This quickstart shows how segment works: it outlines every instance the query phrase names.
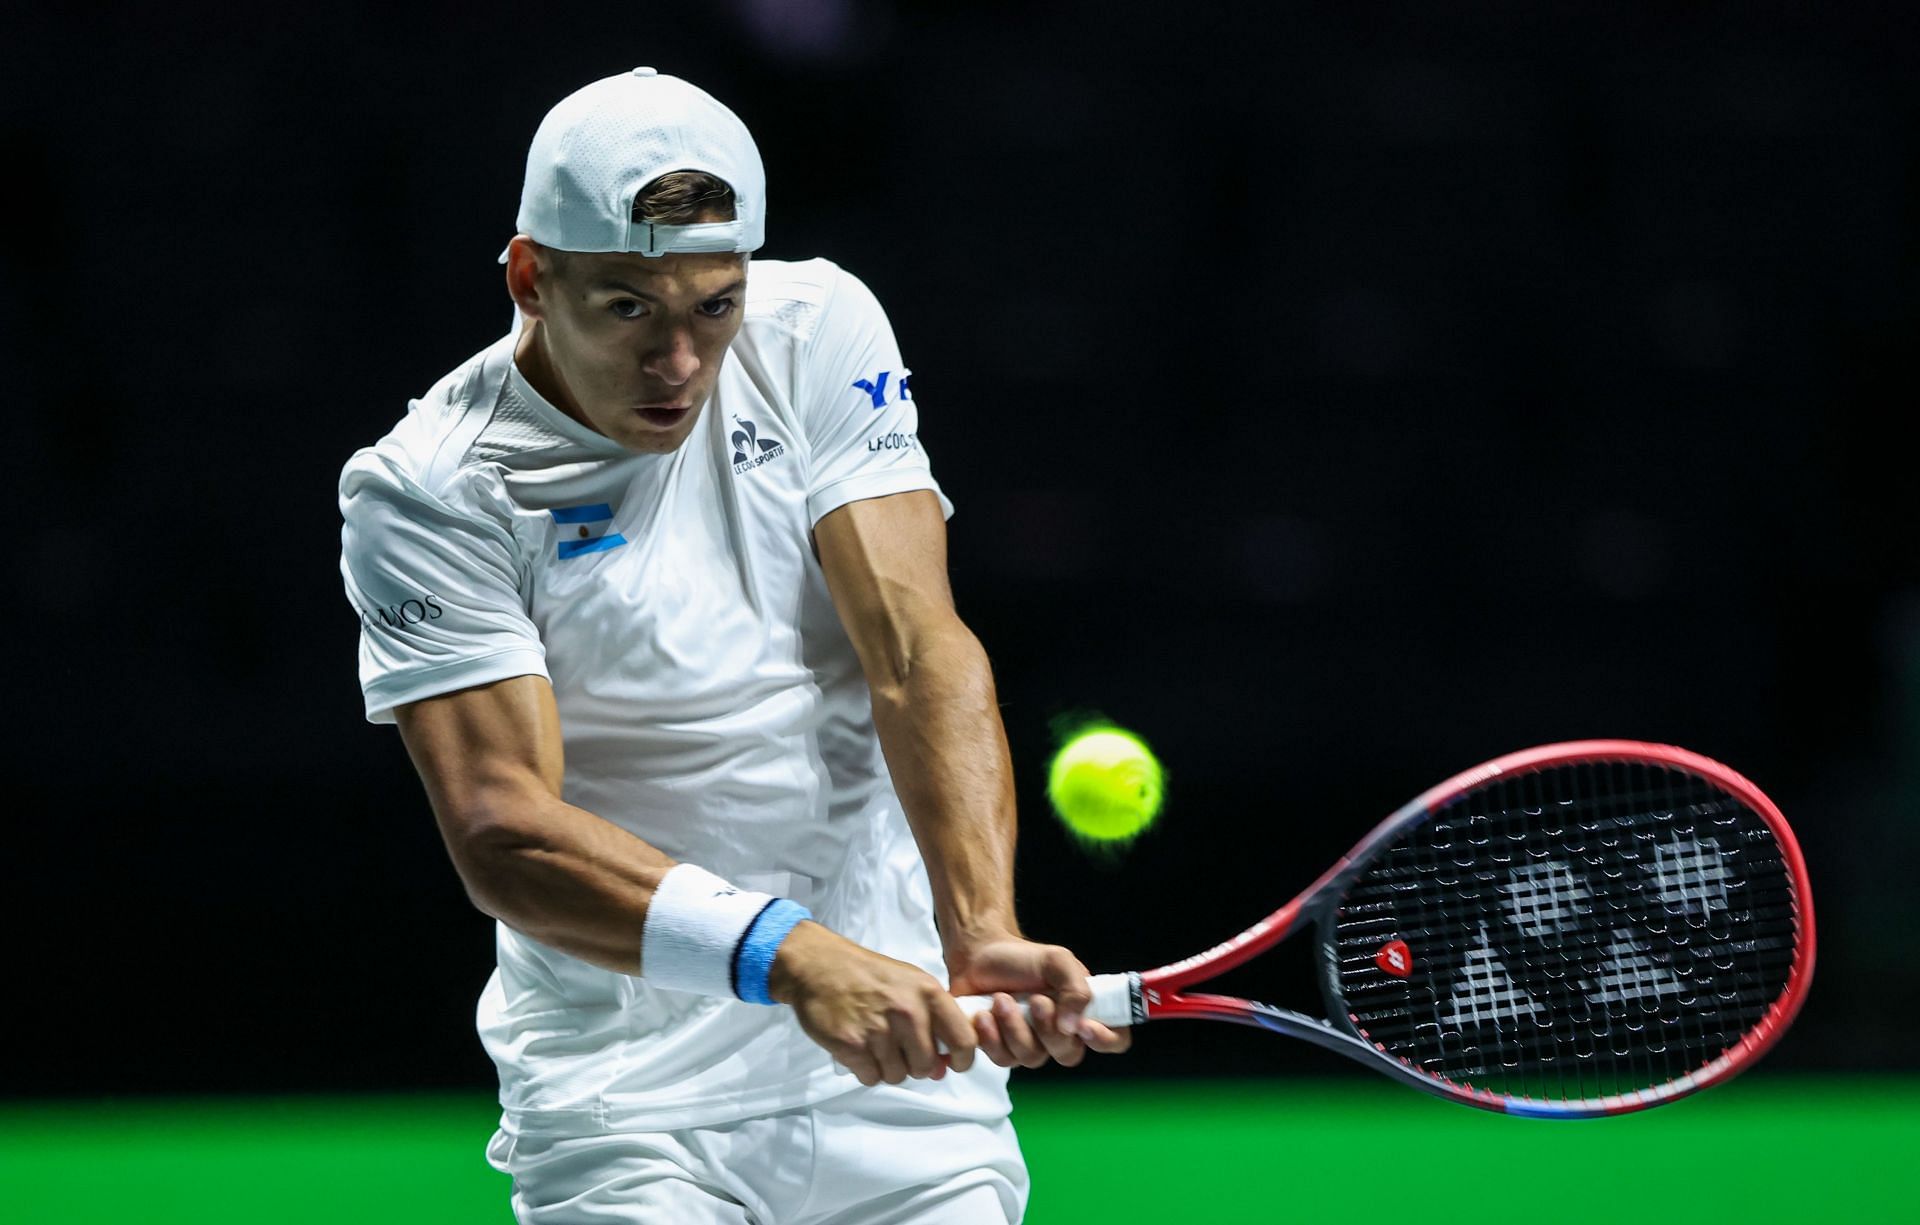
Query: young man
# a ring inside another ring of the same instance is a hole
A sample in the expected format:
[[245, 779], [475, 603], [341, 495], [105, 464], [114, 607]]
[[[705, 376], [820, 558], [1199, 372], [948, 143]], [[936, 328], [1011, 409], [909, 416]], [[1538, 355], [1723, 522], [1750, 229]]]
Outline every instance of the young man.
[[[362, 622], [361, 677], [369, 719], [398, 724], [470, 897], [498, 921], [498, 967], [479, 1003], [479, 1033], [500, 1071], [503, 1117], [489, 1157], [512, 1176], [521, 1221], [1006, 1221], [1022, 1214], [1027, 1178], [1009, 1123], [1004, 1068], [1124, 1049], [1128, 1038], [1084, 1018], [1089, 976], [1069, 951], [1023, 938], [1011, 902], [1014, 789], [987, 658], [954, 612], [945, 574], [945, 501], [920, 446], [910, 378], [879, 305], [862, 284], [827, 261], [748, 263], [762, 241], [767, 202], [758, 150], [735, 115], [689, 83], [642, 68], [586, 86], [550, 111], [531, 145], [516, 235], [502, 258], [520, 327], [443, 378], [378, 445], [355, 454], [342, 475], [343, 575]], [[953, 997], [992, 991], [995, 1008], [968, 1019]]]

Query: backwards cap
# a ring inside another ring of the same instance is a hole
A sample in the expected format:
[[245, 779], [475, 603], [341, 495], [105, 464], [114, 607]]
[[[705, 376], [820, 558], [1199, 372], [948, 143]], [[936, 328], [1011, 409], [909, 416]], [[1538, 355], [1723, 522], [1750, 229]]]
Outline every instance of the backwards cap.
[[[765, 176], [758, 150], [745, 126], [730, 110], [700, 88], [647, 66], [584, 86], [554, 106], [541, 123], [530, 146], [517, 223], [518, 229], [546, 247], [575, 252], [629, 252], [652, 256], [683, 252], [752, 252], [764, 243]], [[735, 221], [670, 225], [632, 220], [633, 201], [643, 187], [672, 171], [702, 171], [726, 183], [734, 191]]]

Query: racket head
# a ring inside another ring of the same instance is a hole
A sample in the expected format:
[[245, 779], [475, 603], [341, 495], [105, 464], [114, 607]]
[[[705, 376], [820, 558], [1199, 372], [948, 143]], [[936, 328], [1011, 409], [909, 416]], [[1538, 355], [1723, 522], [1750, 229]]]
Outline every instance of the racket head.
[[1486, 1108], [1539, 1117], [1594, 1117], [1660, 1105], [1728, 1079], [1763, 1056], [1791, 1023], [1805, 999], [1815, 963], [1815, 928], [1810, 886], [1797, 841], [1777, 807], [1752, 782], [1718, 762], [1677, 747], [1619, 739], [1552, 744], [1496, 758], [1431, 788], [1383, 822], [1292, 906], [1319, 926], [1322, 986], [1331, 1019], [1403, 1079], [1445, 1097]]

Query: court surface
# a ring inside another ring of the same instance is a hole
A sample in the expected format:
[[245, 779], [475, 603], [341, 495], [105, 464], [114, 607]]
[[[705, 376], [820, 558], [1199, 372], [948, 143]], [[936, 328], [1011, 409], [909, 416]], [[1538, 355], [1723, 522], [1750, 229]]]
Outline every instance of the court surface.
[[[1370, 1080], [1069, 1084], [1064, 1077], [1016, 1087], [1016, 1118], [1035, 1179], [1030, 1222], [1112, 1222], [1126, 1219], [1351, 1222], [1705, 1222], [1920, 1221], [1920, 1079], [1822, 1079], [1761, 1073], [1667, 1108], [1603, 1121], [1549, 1122], [1509, 1120]], [[511, 1225], [506, 1180], [486, 1166], [480, 1152], [496, 1115], [485, 1095], [0, 1103], [0, 1217], [27, 1225], [110, 1222], [120, 1225], [303, 1225], [320, 1222]]]

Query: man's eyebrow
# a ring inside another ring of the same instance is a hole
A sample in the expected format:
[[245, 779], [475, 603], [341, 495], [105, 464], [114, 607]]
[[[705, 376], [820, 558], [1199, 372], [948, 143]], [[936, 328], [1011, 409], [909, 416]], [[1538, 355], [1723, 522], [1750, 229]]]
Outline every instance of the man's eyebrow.
[[[593, 283], [592, 288], [597, 291], [617, 291], [650, 301], [659, 302], [658, 296], [643, 290], [623, 281], [612, 278], [601, 278]], [[709, 301], [719, 298], [737, 294], [743, 290], [746, 282], [744, 276], [703, 299]]]
[[595, 281], [592, 288], [597, 291], [615, 290], [650, 300], [657, 300], [654, 295], [617, 279], [609, 278], [602, 278]]

